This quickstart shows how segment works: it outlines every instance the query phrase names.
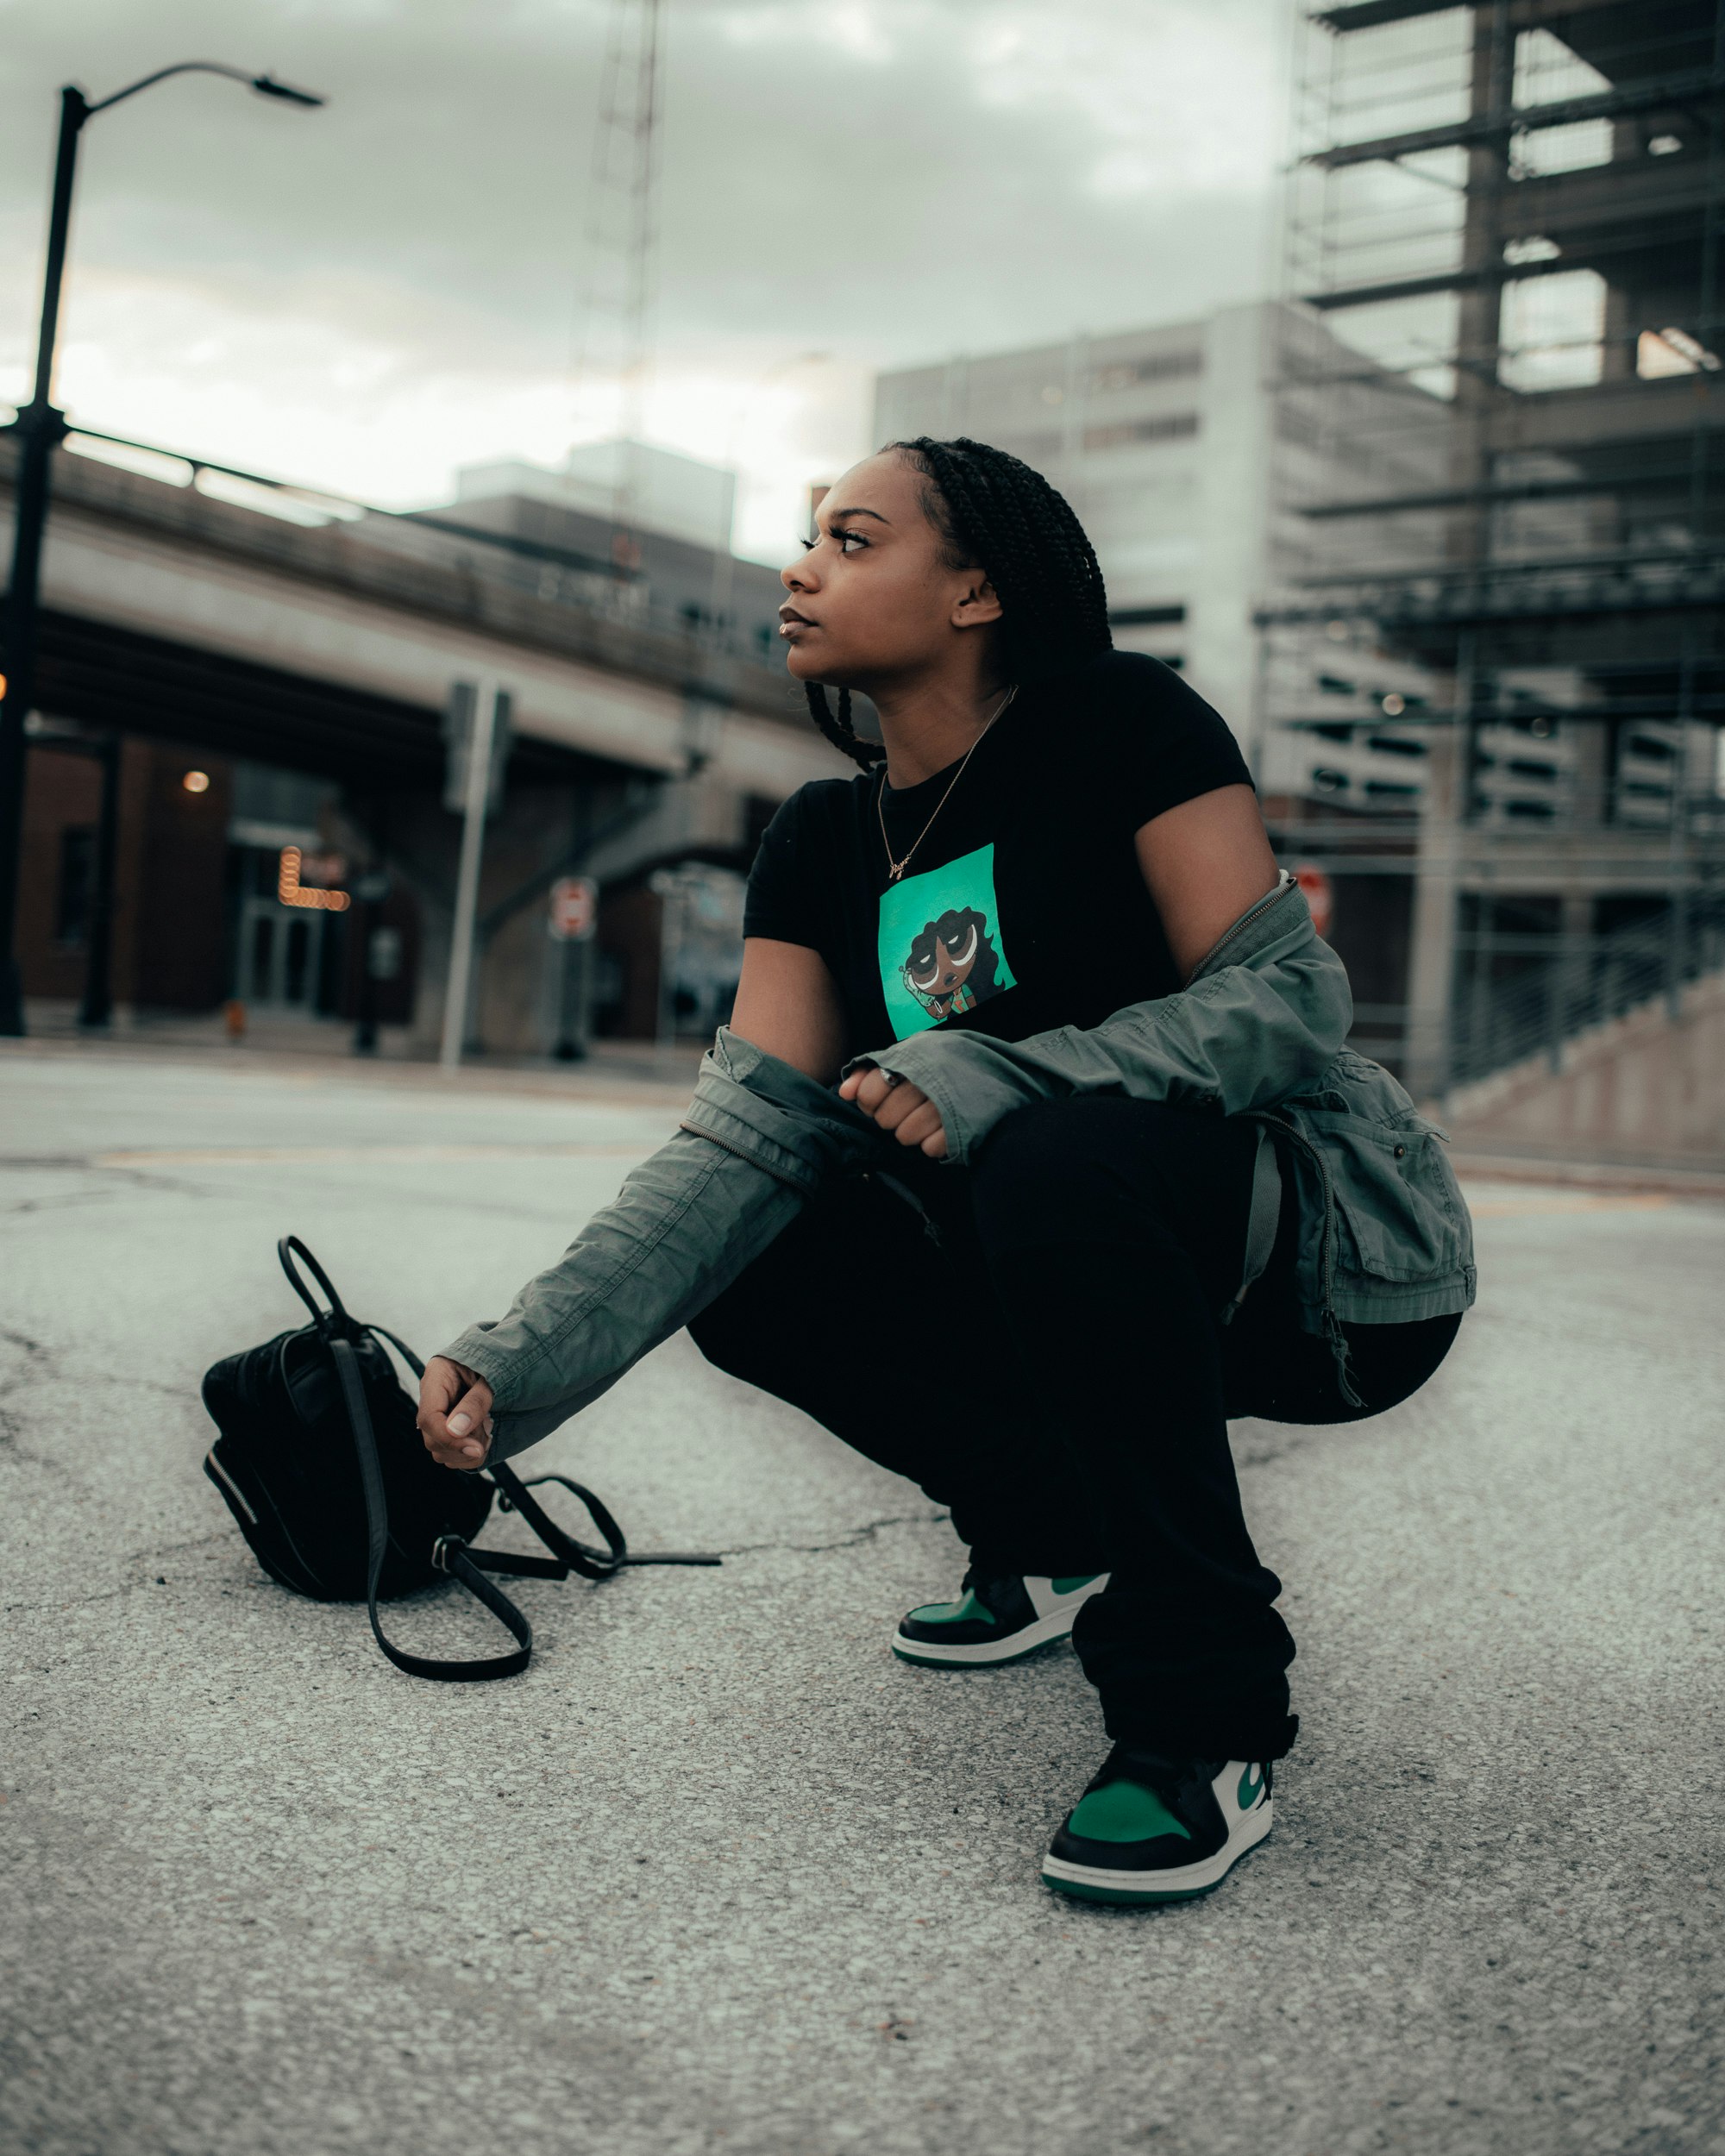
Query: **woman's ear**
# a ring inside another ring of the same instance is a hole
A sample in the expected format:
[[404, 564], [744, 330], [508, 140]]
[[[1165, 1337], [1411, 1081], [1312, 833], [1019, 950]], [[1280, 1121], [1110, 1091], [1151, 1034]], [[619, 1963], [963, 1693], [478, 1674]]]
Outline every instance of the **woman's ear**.
[[966, 572], [967, 582], [954, 605], [950, 618], [955, 629], [984, 626], [1000, 621], [1003, 610], [994, 588], [983, 572], [978, 571]]

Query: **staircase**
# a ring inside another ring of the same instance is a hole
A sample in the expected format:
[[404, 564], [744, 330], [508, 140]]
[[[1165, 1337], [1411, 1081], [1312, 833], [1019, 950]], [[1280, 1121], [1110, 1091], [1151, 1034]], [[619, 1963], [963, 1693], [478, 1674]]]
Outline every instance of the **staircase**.
[[1681, 919], [1635, 924], [1553, 956], [1459, 1016], [1455, 1046], [1456, 1082], [1445, 1100], [1445, 1119], [1458, 1145], [1476, 1151], [1711, 1169], [1725, 1168], [1725, 896], [1691, 897]]

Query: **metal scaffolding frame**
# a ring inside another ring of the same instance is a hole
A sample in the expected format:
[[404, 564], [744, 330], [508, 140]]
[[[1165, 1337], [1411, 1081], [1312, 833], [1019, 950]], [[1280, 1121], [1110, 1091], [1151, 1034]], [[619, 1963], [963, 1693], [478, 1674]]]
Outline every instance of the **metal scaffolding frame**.
[[1284, 258], [1289, 323], [1278, 360], [1274, 597], [1264, 611], [1263, 718], [1281, 759], [1266, 784], [1279, 843], [1347, 874], [1408, 878], [1403, 1000], [1375, 1006], [1386, 1048], [1423, 1094], [1490, 1071], [1521, 1040], [1532, 1007], [1546, 1028], [1595, 1006], [1578, 982], [1643, 981], [1651, 948], [1665, 951], [1665, 993], [1719, 956], [1718, 903], [1725, 876], [1725, 0], [1355, 0], [1308, 15], [1302, 28]]

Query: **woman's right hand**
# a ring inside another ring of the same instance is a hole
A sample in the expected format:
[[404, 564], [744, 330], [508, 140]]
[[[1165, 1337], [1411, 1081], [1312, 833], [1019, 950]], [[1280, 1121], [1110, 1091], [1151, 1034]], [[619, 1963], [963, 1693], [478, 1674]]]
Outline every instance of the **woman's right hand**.
[[472, 1470], [482, 1464], [491, 1441], [492, 1389], [476, 1372], [440, 1356], [432, 1357], [420, 1382], [420, 1401], [417, 1424], [429, 1453], [441, 1463], [454, 1470]]

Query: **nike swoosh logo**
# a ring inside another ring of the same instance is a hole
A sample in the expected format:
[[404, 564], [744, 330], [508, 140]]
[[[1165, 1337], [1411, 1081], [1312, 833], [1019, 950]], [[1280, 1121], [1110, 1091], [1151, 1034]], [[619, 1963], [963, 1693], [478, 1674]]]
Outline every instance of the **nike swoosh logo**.
[[1262, 1794], [1264, 1788], [1264, 1778], [1261, 1771], [1253, 1779], [1253, 1769], [1249, 1765], [1240, 1778], [1236, 1793], [1239, 1808], [1243, 1812], [1250, 1810]]

